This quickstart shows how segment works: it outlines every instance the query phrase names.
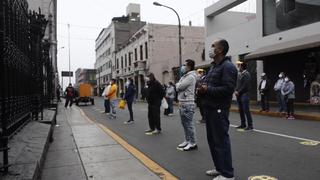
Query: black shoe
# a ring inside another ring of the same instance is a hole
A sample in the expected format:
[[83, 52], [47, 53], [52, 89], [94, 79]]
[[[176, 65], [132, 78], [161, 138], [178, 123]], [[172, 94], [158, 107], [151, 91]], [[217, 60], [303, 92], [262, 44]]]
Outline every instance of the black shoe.
[[245, 126], [241, 125], [236, 127], [238, 129], [245, 129], [247, 127]]
[[253, 130], [253, 127], [251, 126], [246, 127], [244, 130], [247, 131]]
[[194, 145], [189, 144], [183, 148], [183, 151], [190, 151], [198, 149], [198, 147], [195, 143]]

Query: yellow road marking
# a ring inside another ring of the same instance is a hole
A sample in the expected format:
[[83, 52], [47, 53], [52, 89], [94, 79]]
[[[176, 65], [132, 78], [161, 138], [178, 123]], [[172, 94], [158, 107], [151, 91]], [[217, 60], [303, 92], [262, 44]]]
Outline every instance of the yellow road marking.
[[300, 144], [308, 146], [315, 146], [319, 144], [319, 142], [311, 141], [302, 141], [304, 142], [300, 142]]
[[90, 122], [92, 123], [96, 123], [102, 130], [110, 136], [136, 158], [148, 168], [162, 179], [165, 180], [178, 180], [178, 178], [173, 175], [168, 171], [152, 160], [137, 149], [128, 143], [122, 138], [111, 130], [102, 124], [95, 122], [92, 120], [80, 109], [81, 114]]

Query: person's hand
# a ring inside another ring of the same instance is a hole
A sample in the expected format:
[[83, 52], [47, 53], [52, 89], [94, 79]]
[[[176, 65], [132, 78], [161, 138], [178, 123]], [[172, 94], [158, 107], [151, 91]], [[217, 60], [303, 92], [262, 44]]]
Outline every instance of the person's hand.
[[206, 92], [208, 88], [208, 86], [204, 84], [200, 86], [199, 90], [198, 90], [200, 94], [202, 94], [206, 93]]
[[236, 90], [234, 94], [236, 95], [234, 96], [239, 96], [239, 92], [237, 91]]

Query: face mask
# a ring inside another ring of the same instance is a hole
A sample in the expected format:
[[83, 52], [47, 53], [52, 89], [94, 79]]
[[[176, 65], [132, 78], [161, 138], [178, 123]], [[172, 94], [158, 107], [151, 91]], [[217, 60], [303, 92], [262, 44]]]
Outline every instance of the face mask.
[[289, 78], [285, 78], [285, 82], [288, 82], [289, 80]]
[[185, 74], [186, 72], [186, 66], [184, 65], [182, 66], [181, 66], [180, 70], [181, 74]]
[[279, 78], [282, 78], [284, 76], [281, 74], [279, 74]]
[[128, 87], [130, 83], [130, 81], [128, 81], [124, 84]]
[[150, 81], [150, 78], [149, 77], [145, 77], [145, 81], [148, 82]]
[[213, 59], [215, 55], [214, 52], [215, 51], [209, 51], [209, 56], [212, 60]]

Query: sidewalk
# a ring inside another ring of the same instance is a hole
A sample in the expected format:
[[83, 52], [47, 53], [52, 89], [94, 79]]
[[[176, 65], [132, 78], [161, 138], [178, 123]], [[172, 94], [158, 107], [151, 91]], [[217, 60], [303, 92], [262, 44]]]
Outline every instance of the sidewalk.
[[160, 178], [153, 173], [139, 161], [108, 135], [96, 124], [87, 119], [82, 114], [79, 108], [75, 106], [66, 110], [60, 102], [57, 117], [57, 124], [53, 135], [54, 141], [49, 148], [42, 174], [42, 179], [45, 180], [84, 180], [88, 179], [103, 180], [109, 179], [116, 180], [125, 180], [129, 179], [136, 180], [155, 180]]

